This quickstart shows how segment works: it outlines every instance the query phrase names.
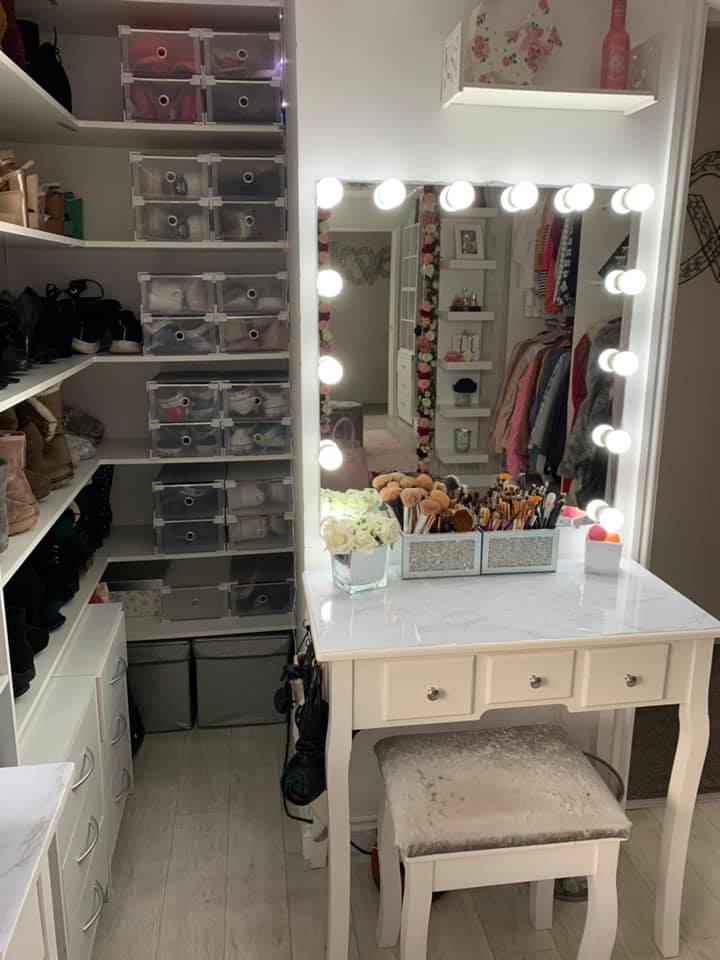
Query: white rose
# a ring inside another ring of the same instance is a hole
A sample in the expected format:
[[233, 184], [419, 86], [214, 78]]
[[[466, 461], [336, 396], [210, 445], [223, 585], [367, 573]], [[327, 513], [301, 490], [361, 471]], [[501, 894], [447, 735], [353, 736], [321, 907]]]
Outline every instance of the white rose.
[[367, 526], [361, 526], [356, 529], [354, 537], [354, 549], [367, 552], [373, 550], [377, 545], [375, 538]]
[[351, 551], [353, 547], [353, 539], [347, 521], [342, 521], [333, 517], [329, 517], [321, 524], [321, 535], [325, 542], [327, 550], [334, 555], [341, 554], [345, 554]]
[[393, 544], [398, 538], [399, 534], [398, 525], [393, 517], [380, 515], [375, 521], [373, 527], [373, 534], [382, 544]]

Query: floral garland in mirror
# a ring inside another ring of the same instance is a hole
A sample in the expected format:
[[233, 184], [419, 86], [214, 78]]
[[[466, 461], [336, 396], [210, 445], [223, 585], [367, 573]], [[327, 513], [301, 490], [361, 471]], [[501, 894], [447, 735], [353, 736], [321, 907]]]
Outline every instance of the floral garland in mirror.
[[422, 235], [421, 256], [421, 303], [415, 332], [416, 337], [417, 443], [418, 470], [422, 472], [428, 472], [433, 443], [436, 399], [436, 381], [440, 248], [440, 221], [438, 205], [438, 192], [434, 187], [425, 186], [422, 193], [420, 219]]

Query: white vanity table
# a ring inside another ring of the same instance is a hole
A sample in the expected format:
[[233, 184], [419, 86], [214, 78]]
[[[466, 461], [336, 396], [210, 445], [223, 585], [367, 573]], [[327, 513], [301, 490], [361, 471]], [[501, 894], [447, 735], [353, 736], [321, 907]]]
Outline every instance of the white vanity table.
[[476, 720], [490, 709], [558, 704], [573, 712], [614, 711], [649, 705], [680, 704], [680, 729], [664, 821], [657, 890], [654, 940], [665, 958], [679, 954], [679, 920], [683, 878], [692, 814], [709, 735], [707, 698], [713, 646], [720, 633], [720, 623], [639, 565], [625, 560], [619, 578], [585, 575], [582, 561], [564, 560], [557, 573], [422, 581], [391, 579], [387, 588], [351, 597], [334, 587], [329, 571], [304, 573], [305, 593], [317, 659], [324, 664], [328, 682], [330, 717], [327, 746], [329, 896], [327, 960], [347, 960], [350, 913], [350, 846], [349, 765], [354, 730]]
[[0, 960], [59, 960], [52, 890], [59, 882], [55, 832], [74, 779], [74, 766], [70, 762], [0, 769]]

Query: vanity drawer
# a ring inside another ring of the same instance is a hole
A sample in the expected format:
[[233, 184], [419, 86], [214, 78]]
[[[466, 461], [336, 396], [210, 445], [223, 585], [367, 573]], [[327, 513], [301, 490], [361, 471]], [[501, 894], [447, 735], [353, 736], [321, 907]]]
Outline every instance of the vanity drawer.
[[130, 740], [126, 737], [120, 745], [120, 752], [116, 758], [116, 765], [109, 783], [106, 799], [106, 824], [107, 852], [108, 860], [112, 860], [122, 818], [127, 798], [133, 790], [133, 772]]
[[90, 700], [74, 741], [65, 759], [75, 764], [75, 774], [72, 788], [59, 821], [57, 833], [59, 860], [63, 862], [68, 851], [75, 827], [87, 798], [99, 786], [101, 779], [98, 716], [94, 694]]
[[486, 690], [486, 700], [488, 704], [496, 704], [566, 699], [572, 696], [575, 652], [571, 651], [493, 655], [487, 657]]
[[606, 704], [641, 703], [662, 700], [665, 695], [670, 649], [668, 644], [648, 644], [596, 649], [583, 651], [580, 667], [581, 685], [580, 704], [586, 707], [602, 706]]
[[125, 622], [123, 617], [98, 681], [99, 704], [100, 708], [101, 739], [104, 741], [108, 739], [113, 720], [122, 709], [126, 708], [126, 692], [127, 652], [125, 634]]
[[459, 717], [469, 716], [473, 712], [474, 656], [459, 656], [446, 658], [432, 657], [417, 659], [401, 659], [384, 662], [383, 719], [389, 721]]
[[88, 878], [96, 849], [105, 852], [105, 833], [102, 816], [102, 793], [98, 805], [93, 803], [88, 814], [84, 811], [76, 827], [62, 871], [62, 880], [66, 917], [73, 917], [77, 912], [82, 892]]
[[100, 917], [106, 902], [109, 883], [109, 868], [107, 852], [102, 837], [90, 857], [90, 864], [87, 877], [76, 907], [72, 914], [67, 912], [67, 933], [70, 960], [89, 960], [92, 950]]

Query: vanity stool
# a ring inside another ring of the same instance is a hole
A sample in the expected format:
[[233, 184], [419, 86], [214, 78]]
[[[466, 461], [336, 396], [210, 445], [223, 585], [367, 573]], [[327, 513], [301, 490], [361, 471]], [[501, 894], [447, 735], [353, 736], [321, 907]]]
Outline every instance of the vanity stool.
[[[375, 748], [385, 788], [380, 815], [379, 847], [381, 894], [377, 936], [380, 947], [392, 947], [401, 936], [400, 960], [425, 960], [432, 892], [531, 881], [530, 918], [537, 929], [551, 928], [555, 877], [587, 876], [588, 904], [585, 928], [578, 956], [579, 960], [610, 960], [617, 930], [617, 899], [616, 876], [620, 842], [628, 838], [630, 822], [596, 771], [559, 726], [536, 725], [456, 733], [398, 736], [379, 741]], [[398, 851], [405, 867], [405, 890], [402, 896]]]

